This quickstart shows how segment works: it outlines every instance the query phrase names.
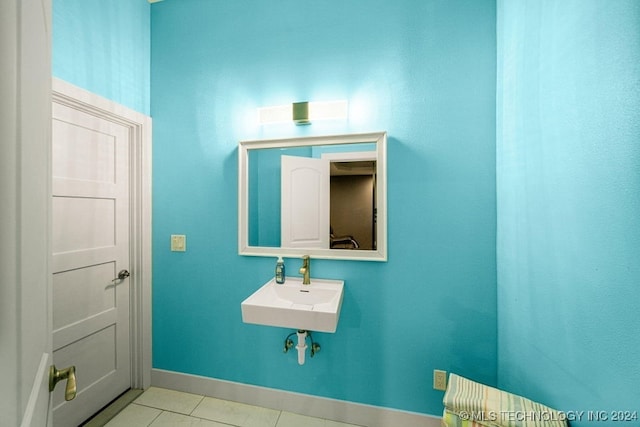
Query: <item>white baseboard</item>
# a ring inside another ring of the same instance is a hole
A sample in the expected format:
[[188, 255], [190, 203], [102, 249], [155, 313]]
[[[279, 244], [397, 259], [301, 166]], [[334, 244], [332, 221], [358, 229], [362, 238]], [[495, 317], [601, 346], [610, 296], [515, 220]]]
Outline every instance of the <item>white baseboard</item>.
[[423, 414], [309, 395], [228, 381], [157, 369], [153, 369], [151, 375], [151, 386], [165, 388], [223, 399], [258, 406], [346, 423], [369, 427], [441, 427], [441, 418]]

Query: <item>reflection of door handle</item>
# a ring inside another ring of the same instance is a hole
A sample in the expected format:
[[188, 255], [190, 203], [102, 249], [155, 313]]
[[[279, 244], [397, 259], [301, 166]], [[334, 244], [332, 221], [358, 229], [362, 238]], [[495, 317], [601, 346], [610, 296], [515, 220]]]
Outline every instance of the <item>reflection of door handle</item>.
[[118, 280], [123, 280], [131, 275], [130, 274], [127, 269], [124, 269], [119, 272], [117, 277], [111, 281], [114, 282]]
[[70, 367], [62, 370], [58, 370], [55, 365], [51, 365], [49, 375], [49, 391], [52, 392], [59, 381], [66, 379], [67, 383], [65, 389], [65, 400], [70, 401], [76, 397], [76, 385], [75, 366]]

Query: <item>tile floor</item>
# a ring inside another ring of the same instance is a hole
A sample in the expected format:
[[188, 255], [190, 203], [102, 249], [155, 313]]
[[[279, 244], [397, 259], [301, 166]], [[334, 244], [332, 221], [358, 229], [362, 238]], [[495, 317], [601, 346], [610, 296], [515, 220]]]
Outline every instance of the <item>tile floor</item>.
[[359, 427], [353, 425], [276, 410], [227, 401], [205, 396], [181, 392], [155, 387], [151, 387], [142, 394], [107, 423], [105, 427], [175, 427], [179, 426], [202, 427]]

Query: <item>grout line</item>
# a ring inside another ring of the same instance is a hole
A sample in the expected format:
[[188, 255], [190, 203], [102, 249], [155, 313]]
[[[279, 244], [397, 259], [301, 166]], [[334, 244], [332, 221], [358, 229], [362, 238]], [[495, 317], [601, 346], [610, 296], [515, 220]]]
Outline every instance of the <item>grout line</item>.
[[161, 410], [161, 413], [154, 420], [154, 421], [163, 413], [169, 413], [188, 417], [188, 418], [197, 420], [202, 421], [206, 421], [210, 422], [212, 421], [216, 423], [231, 427], [242, 427], [230, 424], [205, 418], [203, 418], [191, 415], [173, 411], [169, 410]]
[[[158, 414], [148, 425], [147, 423], [147, 427], [151, 426], [162, 414], [164, 412], [162, 411], [159, 413]], [[142, 406], [144, 405], [140, 405], [138, 406]]]
[[278, 414], [278, 417], [274, 426], [274, 427], [278, 427], [279, 422], [282, 415], [283, 410], [280, 410]]
[[192, 416], [193, 412], [201, 405], [204, 400], [206, 396], [202, 395], [199, 401], [194, 407], [188, 415], [191, 416]]
[[130, 389], [110, 403], [99, 412], [94, 415], [81, 426], [86, 427], [102, 427], [114, 418], [114, 417], [131, 404], [143, 393], [143, 390], [135, 389]]

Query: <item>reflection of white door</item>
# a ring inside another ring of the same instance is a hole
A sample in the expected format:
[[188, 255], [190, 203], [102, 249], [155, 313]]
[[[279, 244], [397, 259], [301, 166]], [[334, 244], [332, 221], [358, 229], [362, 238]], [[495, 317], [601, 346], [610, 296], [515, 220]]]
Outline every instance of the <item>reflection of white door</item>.
[[129, 168], [130, 136], [129, 127], [53, 102], [52, 141], [52, 193], [53, 351], [54, 364], [60, 367], [76, 365], [78, 395], [75, 400], [65, 403], [63, 387], [58, 387], [53, 394], [54, 426], [78, 425], [131, 386], [130, 331], [130, 282], [129, 278], [116, 279], [119, 271], [129, 269]]
[[281, 217], [281, 247], [300, 248], [329, 248], [330, 234], [329, 214], [330, 210], [329, 189], [330, 178], [329, 171], [329, 162], [323, 159], [289, 156], [281, 156], [281, 202], [282, 206]]

